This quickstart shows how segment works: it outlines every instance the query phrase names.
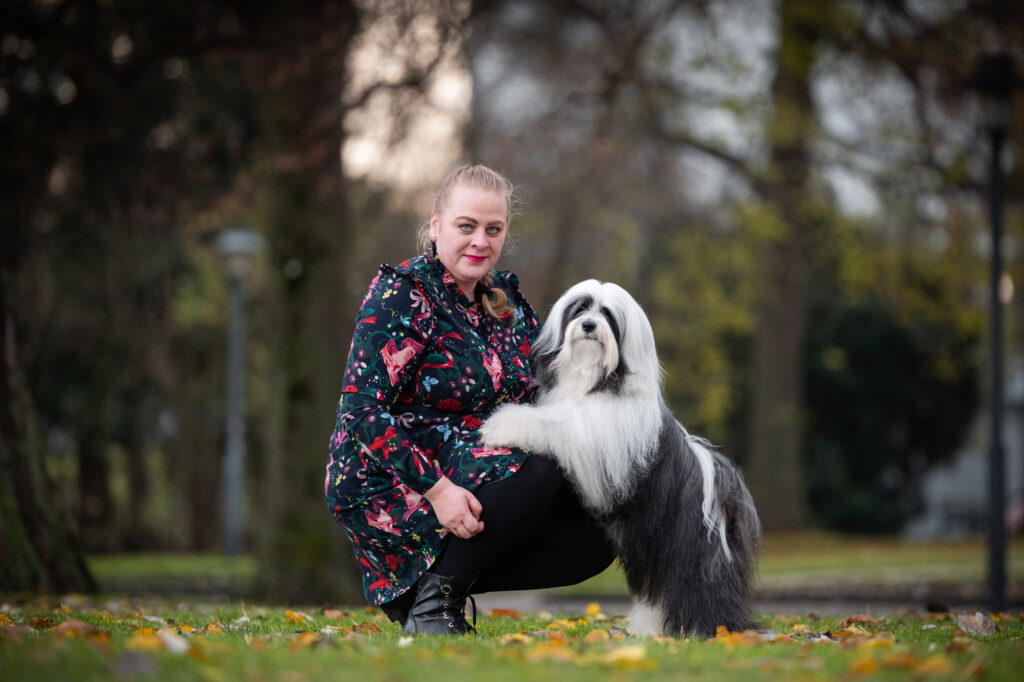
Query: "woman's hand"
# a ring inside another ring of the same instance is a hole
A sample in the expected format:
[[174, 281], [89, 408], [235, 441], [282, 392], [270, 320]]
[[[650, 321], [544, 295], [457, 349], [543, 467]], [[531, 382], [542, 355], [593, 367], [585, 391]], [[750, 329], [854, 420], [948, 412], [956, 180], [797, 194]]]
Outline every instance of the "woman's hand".
[[438, 519], [444, 528], [461, 538], [468, 539], [481, 532], [484, 528], [484, 523], [479, 520], [482, 510], [482, 505], [471, 492], [455, 484], [448, 477], [443, 477], [423, 495], [429, 501]]

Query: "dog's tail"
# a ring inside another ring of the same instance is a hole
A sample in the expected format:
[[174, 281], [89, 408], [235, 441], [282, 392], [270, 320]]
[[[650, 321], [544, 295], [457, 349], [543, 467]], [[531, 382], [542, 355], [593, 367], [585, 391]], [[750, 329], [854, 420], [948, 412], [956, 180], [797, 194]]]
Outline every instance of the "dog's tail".
[[701, 473], [702, 493], [701, 514], [707, 538], [706, 553], [702, 553], [698, 581], [701, 586], [697, 591], [705, 593], [700, 597], [715, 605], [710, 611], [717, 615], [718, 622], [690, 622], [688, 630], [711, 636], [718, 625], [724, 625], [731, 630], [742, 630], [756, 627], [749, 612], [756, 562], [761, 549], [761, 528], [753, 500], [743, 480], [741, 472], [706, 440], [690, 434], [680, 425], [686, 446], [696, 459]]

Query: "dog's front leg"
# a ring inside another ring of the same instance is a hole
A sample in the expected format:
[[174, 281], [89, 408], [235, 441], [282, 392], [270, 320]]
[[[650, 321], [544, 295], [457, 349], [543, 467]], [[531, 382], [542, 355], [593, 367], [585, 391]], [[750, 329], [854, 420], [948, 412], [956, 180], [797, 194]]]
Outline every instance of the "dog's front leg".
[[501, 407], [484, 422], [480, 430], [480, 434], [485, 445], [492, 447], [515, 447], [542, 452], [550, 452], [550, 445], [548, 435], [553, 427], [545, 417], [544, 410], [539, 407], [515, 404], [508, 404]]

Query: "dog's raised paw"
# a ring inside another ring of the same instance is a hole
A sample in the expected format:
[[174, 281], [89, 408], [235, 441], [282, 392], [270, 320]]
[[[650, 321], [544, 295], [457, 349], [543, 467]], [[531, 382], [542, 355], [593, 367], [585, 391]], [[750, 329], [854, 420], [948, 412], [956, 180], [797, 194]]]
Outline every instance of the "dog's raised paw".
[[518, 430], [516, 423], [515, 408], [518, 406], [510, 405], [501, 408], [485, 420], [480, 429], [480, 434], [483, 444], [490, 447], [517, 446], [516, 437]]

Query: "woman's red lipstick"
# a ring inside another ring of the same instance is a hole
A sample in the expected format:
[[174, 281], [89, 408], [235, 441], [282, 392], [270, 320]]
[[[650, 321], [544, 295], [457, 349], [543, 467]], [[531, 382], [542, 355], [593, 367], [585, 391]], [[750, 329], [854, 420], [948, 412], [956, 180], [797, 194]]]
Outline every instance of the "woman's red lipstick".
[[477, 256], [466, 254], [465, 257], [469, 259], [475, 263], [481, 263], [486, 260], [486, 256]]

